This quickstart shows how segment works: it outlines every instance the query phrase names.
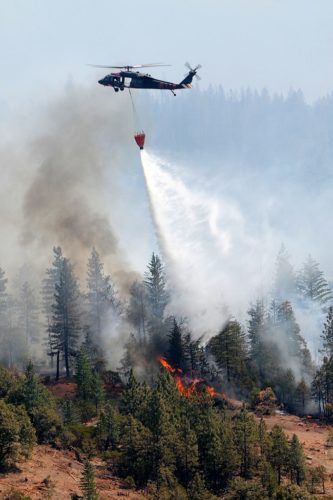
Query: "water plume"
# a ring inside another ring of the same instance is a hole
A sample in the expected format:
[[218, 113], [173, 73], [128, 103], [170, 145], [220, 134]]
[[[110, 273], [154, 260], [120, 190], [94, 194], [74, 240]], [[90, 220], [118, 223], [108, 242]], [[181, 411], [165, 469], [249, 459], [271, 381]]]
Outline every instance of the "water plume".
[[[174, 314], [184, 315], [189, 318], [191, 326], [197, 334], [216, 332], [232, 314], [237, 314], [242, 310], [249, 299], [249, 286], [259, 287], [257, 263], [248, 264], [248, 258], [245, 264], [241, 257], [243, 251], [248, 256], [253, 254], [255, 245], [254, 237], [247, 232], [244, 216], [236, 205], [227, 200], [218, 199], [193, 186], [189, 187], [181, 177], [179, 164], [177, 169], [161, 158], [145, 150], [141, 152], [142, 162], [154, 225], [161, 252], [166, 263], [173, 295], [170, 311]], [[235, 278], [243, 272], [248, 281], [247, 286], [236, 291], [239, 284]]]

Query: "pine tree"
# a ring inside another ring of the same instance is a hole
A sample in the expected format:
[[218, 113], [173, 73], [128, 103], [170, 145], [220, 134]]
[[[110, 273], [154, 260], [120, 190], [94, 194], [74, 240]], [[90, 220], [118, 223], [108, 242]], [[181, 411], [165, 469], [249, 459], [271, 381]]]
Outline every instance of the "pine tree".
[[5, 317], [7, 298], [7, 292], [6, 294], [7, 284], [8, 280], [5, 277], [5, 273], [0, 267], [0, 341], [4, 332], [5, 326]]
[[145, 274], [145, 278], [144, 282], [147, 292], [150, 309], [153, 317], [160, 321], [162, 321], [165, 309], [169, 301], [169, 295], [166, 289], [166, 281], [164, 268], [159, 257], [153, 253], [150, 263], [148, 265], [148, 269]]
[[53, 307], [53, 321], [51, 327], [51, 337], [53, 348], [57, 353], [57, 380], [59, 377], [59, 355], [62, 354], [65, 366], [66, 376], [69, 377], [71, 373], [72, 361], [77, 352], [77, 344], [79, 335], [81, 331], [80, 320], [81, 313], [79, 301], [80, 295], [77, 281], [74, 275], [73, 267], [69, 259], [63, 258], [59, 282], [56, 286], [55, 299], [55, 303]]
[[301, 485], [304, 480], [305, 480], [306, 474], [305, 458], [304, 455], [303, 448], [299, 440], [295, 434], [293, 434], [292, 439], [290, 445], [290, 451], [288, 465], [292, 481], [297, 483], [297, 485]]
[[245, 337], [240, 325], [236, 320], [230, 320], [217, 336], [214, 337], [209, 341], [208, 346], [209, 351], [213, 354], [219, 367], [225, 374], [228, 382], [234, 381], [239, 381], [244, 371], [244, 366], [246, 355], [246, 348]]
[[97, 426], [97, 439], [99, 448], [103, 451], [112, 450], [116, 449], [120, 436], [120, 418], [118, 413], [112, 403], [107, 403], [101, 412]]
[[294, 313], [290, 302], [286, 301], [279, 305], [277, 312], [277, 320], [276, 325], [278, 334], [285, 344], [285, 350], [289, 357], [298, 359], [300, 364], [304, 371], [311, 369], [311, 357], [306, 345], [306, 343], [300, 332], [300, 328], [296, 321]]
[[297, 285], [301, 297], [323, 305], [333, 298], [332, 292], [326, 280], [323, 275], [323, 272], [319, 269], [319, 265], [309, 254], [309, 256], [298, 275]]
[[92, 336], [96, 344], [101, 344], [102, 336], [103, 323], [105, 322], [107, 313], [112, 311], [118, 314], [120, 313], [120, 302], [110, 276], [104, 274], [104, 266], [97, 251], [93, 248], [88, 262], [87, 271], [87, 286], [88, 290], [87, 295], [88, 322]]
[[93, 371], [92, 382], [92, 400], [95, 405], [96, 411], [96, 413], [98, 413], [104, 401], [105, 397], [104, 384], [99, 373], [95, 370]]
[[186, 415], [182, 415], [180, 420], [179, 439], [176, 444], [177, 462], [177, 471], [182, 484], [187, 488], [191, 480], [193, 480], [195, 473], [198, 469], [199, 459], [197, 438], [195, 433], [191, 426], [190, 422]]
[[53, 247], [54, 259], [51, 268], [46, 269], [46, 275], [42, 282], [42, 288], [41, 292], [42, 296], [42, 307], [45, 319], [45, 326], [47, 335], [46, 339], [47, 353], [51, 360], [51, 364], [53, 367], [53, 359], [58, 354], [54, 344], [51, 330], [51, 326], [53, 321], [53, 309], [55, 302], [56, 285], [59, 284], [63, 260], [62, 249], [59, 247]]
[[186, 362], [185, 358], [184, 345], [181, 329], [177, 322], [175, 318], [173, 320], [173, 326], [171, 331], [169, 335], [169, 340], [168, 353], [167, 358], [170, 364], [175, 368], [180, 369], [184, 371], [186, 368]]
[[271, 464], [277, 475], [278, 484], [281, 484], [282, 475], [285, 471], [288, 464], [289, 454], [289, 447], [287, 438], [281, 427], [275, 424], [270, 434], [271, 440], [271, 446], [269, 452], [269, 460]]
[[236, 446], [240, 457], [240, 475], [246, 479], [251, 478], [256, 461], [256, 450], [255, 450], [257, 439], [257, 427], [253, 416], [249, 414], [244, 405], [240, 412], [237, 416], [234, 429]]
[[205, 358], [205, 353], [204, 349], [200, 345], [202, 341], [202, 337], [194, 341], [192, 338], [191, 332], [188, 331], [183, 334], [183, 340], [184, 356], [187, 362], [189, 368], [191, 372], [203, 375], [202, 370], [204, 372], [207, 367], [203, 368], [204, 361], [207, 361], [203, 357]]
[[7, 350], [9, 330], [8, 325], [8, 307], [7, 284], [8, 280], [5, 276], [5, 272], [0, 268], [0, 350], [3, 353], [0, 355], [0, 359], [2, 363], [6, 363], [7, 366], [9, 359], [6, 359], [5, 353]]
[[24, 338], [28, 348], [32, 343], [37, 343], [39, 339], [39, 309], [32, 287], [25, 281], [22, 286], [19, 295], [18, 306], [18, 316], [19, 324], [23, 334], [23, 338]]
[[89, 460], [84, 461], [83, 475], [81, 481], [81, 487], [84, 494], [84, 500], [98, 500], [99, 496], [97, 492], [95, 481], [95, 477], [93, 467]]
[[122, 412], [126, 415], [131, 415], [141, 420], [144, 420], [144, 417], [147, 413], [150, 402], [150, 390], [147, 385], [143, 383], [141, 384], [137, 381], [131, 369], [129, 376], [127, 384], [126, 389], [123, 393], [121, 403]]
[[84, 401], [88, 401], [92, 400], [94, 388], [93, 383], [93, 373], [90, 361], [84, 347], [81, 348], [76, 358], [76, 367], [77, 397]]
[[127, 311], [127, 317], [129, 321], [135, 329], [136, 334], [136, 338], [141, 342], [145, 342], [147, 335], [148, 312], [147, 310], [148, 306], [147, 301], [148, 300], [146, 286], [143, 284], [136, 281], [131, 285], [129, 292], [130, 293], [128, 306]]
[[266, 319], [266, 313], [263, 301], [258, 299], [255, 305], [251, 307], [248, 311], [250, 318], [248, 324], [248, 332], [250, 343], [251, 354], [251, 358], [257, 362], [257, 364], [260, 364], [261, 350], [262, 341], [264, 335]]
[[327, 313], [326, 320], [324, 324], [324, 329], [322, 333], [321, 337], [323, 341], [323, 350], [328, 357], [329, 357], [333, 355], [333, 306], [330, 306]]
[[123, 459], [122, 466], [124, 471], [127, 476], [132, 476], [137, 487], [145, 485], [148, 479], [154, 477], [153, 475], [155, 470], [154, 463], [153, 438], [149, 429], [145, 427], [142, 423], [130, 415], [131, 416], [126, 417], [125, 422], [122, 428], [122, 441]]
[[311, 397], [310, 389], [303, 377], [300, 382], [297, 384], [295, 394], [296, 400], [299, 406], [302, 414], [305, 415], [306, 411], [306, 406], [309, 401], [310, 401]]
[[282, 245], [278, 254], [276, 261], [275, 279], [273, 289], [273, 293], [274, 297], [278, 302], [282, 302], [287, 300], [291, 300], [295, 295], [296, 291], [296, 279], [294, 271], [292, 266], [289, 260], [289, 256], [284, 245]]

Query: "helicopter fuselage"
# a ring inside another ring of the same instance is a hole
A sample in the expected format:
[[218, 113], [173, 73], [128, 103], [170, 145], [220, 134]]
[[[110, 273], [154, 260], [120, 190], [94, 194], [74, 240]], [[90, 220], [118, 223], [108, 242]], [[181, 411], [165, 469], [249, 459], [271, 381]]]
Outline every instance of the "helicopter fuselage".
[[[114, 88], [116, 92], [119, 90], [124, 90], [125, 88], [134, 89], [152, 89], [169, 90], [173, 91], [177, 89], [191, 88], [191, 83], [194, 73], [195, 72], [190, 72], [188, 76], [183, 81], [178, 84], [153, 78], [151, 75], [138, 72], [128, 71], [120, 71], [122, 72], [108, 74], [105, 77], [98, 81], [98, 83], [104, 86], [109, 86]], [[126, 83], [126, 79], [130, 80]]]

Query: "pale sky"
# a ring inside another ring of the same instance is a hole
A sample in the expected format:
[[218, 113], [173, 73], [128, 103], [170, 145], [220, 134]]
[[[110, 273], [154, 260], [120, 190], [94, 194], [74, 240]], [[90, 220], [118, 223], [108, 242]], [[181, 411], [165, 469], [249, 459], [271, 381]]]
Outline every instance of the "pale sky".
[[273, 92], [287, 92], [291, 88], [302, 88], [306, 97], [310, 101], [331, 91], [333, 86], [333, 0], [131, 0], [125, 1], [103, 0], [0, 0], [1, 11], [0, 22], [1, 81], [0, 88], [0, 106], [13, 102], [23, 105], [25, 101], [41, 98], [72, 81], [85, 84], [93, 83], [103, 75], [103, 71], [88, 67], [85, 63], [106, 64], [133, 64], [145, 62], [162, 62], [172, 64], [170, 68], [155, 69], [152, 75], [180, 82], [185, 72], [184, 62], [188, 61], [193, 65], [201, 63], [203, 67], [200, 72], [203, 79], [200, 85], [221, 84], [225, 89], [246, 87], [267, 88]]

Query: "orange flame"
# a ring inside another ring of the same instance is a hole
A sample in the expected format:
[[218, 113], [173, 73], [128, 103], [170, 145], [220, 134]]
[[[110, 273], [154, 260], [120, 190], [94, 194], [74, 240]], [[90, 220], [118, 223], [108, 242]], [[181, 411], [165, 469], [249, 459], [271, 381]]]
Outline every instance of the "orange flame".
[[[195, 391], [198, 383], [203, 382], [203, 379], [185, 377], [189, 382], [184, 383], [181, 376], [183, 372], [181, 369], [172, 367], [163, 356], [159, 357], [159, 361], [161, 364], [169, 373], [174, 375], [176, 386], [180, 394], [186, 397], [190, 397]], [[211, 397], [220, 396], [225, 396], [217, 392], [213, 387], [206, 385], [207, 392]]]
[[168, 372], [173, 374], [179, 372], [177, 373], [182, 373], [182, 370], [177, 368], [172, 367], [167, 361], [164, 357], [160, 356], [159, 358], [159, 362], [161, 363], [163, 367], [167, 369]]

